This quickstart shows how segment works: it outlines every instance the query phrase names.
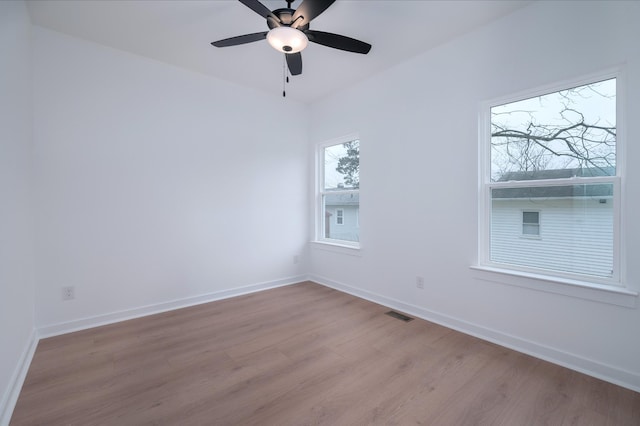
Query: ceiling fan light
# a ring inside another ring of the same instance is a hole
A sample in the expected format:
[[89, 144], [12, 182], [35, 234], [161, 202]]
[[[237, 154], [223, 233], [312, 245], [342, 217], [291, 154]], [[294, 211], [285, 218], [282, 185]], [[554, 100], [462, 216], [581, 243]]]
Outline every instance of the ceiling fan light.
[[308, 45], [308, 39], [306, 35], [299, 30], [286, 26], [281, 26], [271, 29], [267, 34], [267, 40], [272, 47], [280, 52], [289, 53], [294, 53], [302, 51]]

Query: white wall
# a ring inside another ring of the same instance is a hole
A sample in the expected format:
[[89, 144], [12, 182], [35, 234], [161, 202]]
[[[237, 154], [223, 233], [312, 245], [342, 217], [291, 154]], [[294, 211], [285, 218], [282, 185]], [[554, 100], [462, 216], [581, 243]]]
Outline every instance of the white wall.
[[21, 2], [0, 2], [0, 301], [0, 424], [7, 421], [20, 385], [20, 368], [30, 345], [34, 340], [34, 302], [31, 197], [31, 82], [30, 53], [30, 24], [25, 4]]
[[[640, 213], [640, 170], [633, 166], [640, 163], [640, 131], [633, 120], [640, 115], [640, 25], [640, 3], [588, 2], [541, 2], [420, 56], [312, 106], [310, 135], [312, 144], [357, 132], [361, 141], [361, 254], [356, 256], [311, 245], [311, 276], [320, 281], [377, 300], [390, 301], [418, 313], [478, 335], [516, 347], [640, 390], [640, 310], [502, 284], [492, 275], [470, 269], [477, 261], [478, 207], [478, 115], [480, 102], [622, 65], [626, 71], [625, 113], [629, 120], [626, 130], [626, 224], [627, 285], [638, 290], [640, 283], [640, 223], [635, 219]], [[416, 289], [416, 276], [425, 276], [425, 290]], [[534, 280], [528, 285], [542, 285]]]
[[[262, 283], [279, 283], [302, 276], [305, 262], [294, 264], [294, 255], [303, 255], [307, 238], [307, 111], [305, 106], [173, 67], [40, 28], [34, 26], [34, 134], [37, 199], [36, 228], [36, 259], [38, 267], [36, 295], [37, 325], [51, 331], [50, 326], [92, 318], [118, 318], [118, 312], [211, 294]], [[76, 300], [62, 302], [61, 287], [75, 286]]]

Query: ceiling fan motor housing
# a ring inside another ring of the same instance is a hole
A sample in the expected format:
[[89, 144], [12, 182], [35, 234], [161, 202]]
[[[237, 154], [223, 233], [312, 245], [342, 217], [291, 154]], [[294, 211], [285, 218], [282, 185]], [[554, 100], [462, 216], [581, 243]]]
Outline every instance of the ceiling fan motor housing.
[[[293, 24], [292, 17], [295, 11], [294, 9], [286, 8], [277, 9], [271, 12], [279, 18], [281, 25], [287, 26], [291, 26]], [[270, 30], [280, 25], [271, 19], [267, 19], [267, 23]], [[303, 31], [310, 29], [308, 22], [307, 24], [297, 27], [298, 30]]]

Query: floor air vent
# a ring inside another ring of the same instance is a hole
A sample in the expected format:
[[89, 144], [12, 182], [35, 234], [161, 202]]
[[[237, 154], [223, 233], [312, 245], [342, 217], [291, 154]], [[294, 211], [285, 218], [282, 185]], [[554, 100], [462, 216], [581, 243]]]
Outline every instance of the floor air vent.
[[385, 314], [397, 319], [401, 320], [405, 322], [408, 322], [414, 319], [403, 314], [399, 313], [395, 311], [388, 311], [390, 312], [386, 312]]

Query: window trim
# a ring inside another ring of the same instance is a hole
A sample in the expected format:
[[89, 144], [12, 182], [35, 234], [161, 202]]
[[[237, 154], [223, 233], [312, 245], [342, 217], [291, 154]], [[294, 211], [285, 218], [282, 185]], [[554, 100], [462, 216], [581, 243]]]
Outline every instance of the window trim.
[[[622, 68], [613, 68], [605, 71], [534, 88], [480, 103], [478, 118], [479, 161], [478, 174], [478, 236], [477, 261], [471, 268], [480, 272], [479, 279], [511, 284], [534, 289], [538, 286], [544, 291], [578, 297], [587, 291], [590, 296], [585, 298], [609, 303], [612, 293], [632, 298], [616, 304], [635, 307], [639, 290], [632, 287], [626, 278], [626, 263], [624, 233], [626, 219], [623, 208], [625, 204], [626, 137], [625, 126], [625, 95], [626, 79]], [[574, 178], [537, 181], [533, 180], [513, 182], [491, 182], [491, 108], [497, 106], [613, 78], [616, 78], [616, 176], [589, 178]], [[614, 184], [614, 235], [613, 259], [614, 265], [614, 276], [610, 279], [577, 274], [565, 274], [549, 270], [544, 270], [494, 263], [490, 261], [491, 188], [503, 186], [528, 186], [558, 184], [571, 185], [595, 183], [599, 181]]]
[[473, 272], [473, 277], [477, 280], [497, 284], [513, 286], [538, 291], [609, 304], [636, 309], [638, 305], [639, 292], [635, 290], [625, 287], [597, 284], [536, 274], [479, 265], [471, 265], [470, 268]]
[[[324, 152], [325, 148], [332, 146], [346, 143], [355, 140], [359, 140], [360, 155], [361, 157], [362, 141], [357, 133], [353, 133], [321, 142], [316, 144], [314, 165], [315, 171], [315, 185], [314, 228], [314, 237], [312, 243], [322, 245], [328, 249], [339, 253], [343, 253], [342, 249], [347, 249], [359, 251], [361, 247], [360, 241], [351, 241], [328, 238], [324, 236], [324, 229], [325, 223], [323, 203], [323, 196], [327, 193], [324, 189], [324, 175], [325, 171], [324, 158]], [[347, 193], [360, 193], [360, 188], [356, 189], [350, 188], [340, 192]]]

